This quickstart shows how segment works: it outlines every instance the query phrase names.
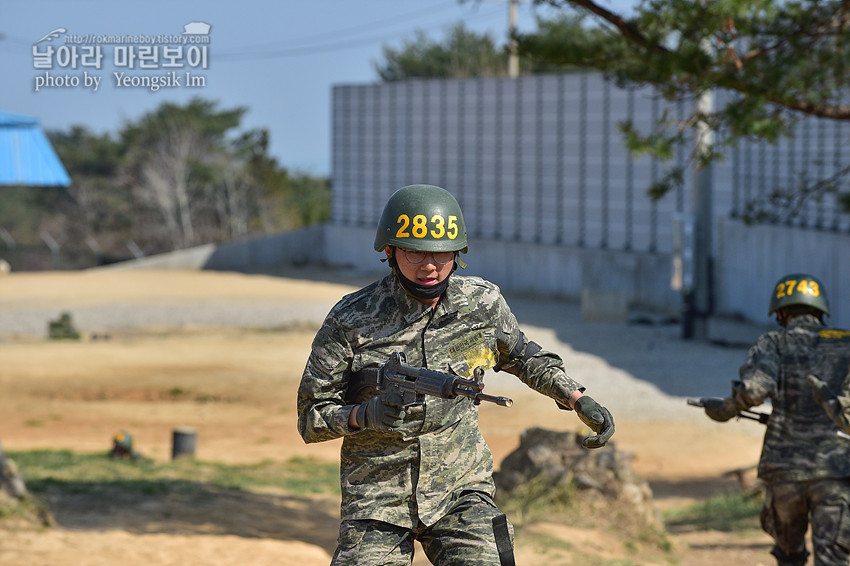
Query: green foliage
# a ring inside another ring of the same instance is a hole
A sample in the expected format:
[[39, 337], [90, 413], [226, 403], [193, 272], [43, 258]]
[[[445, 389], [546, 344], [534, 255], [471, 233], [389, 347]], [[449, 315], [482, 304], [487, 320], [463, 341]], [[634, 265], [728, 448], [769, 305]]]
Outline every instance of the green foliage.
[[518, 39], [518, 49], [533, 72], [565, 72], [591, 68], [598, 69], [607, 61], [628, 53], [628, 45], [614, 33], [593, 24], [588, 15], [571, 11], [565, 11], [551, 19], [537, 18], [537, 31], [530, 34], [519, 34]]
[[[805, 210], [804, 205], [809, 202], [819, 202], [828, 194], [834, 194], [839, 205], [846, 211], [850, 211], [850, 192], [841, 191], [841, 180], [850, 174], [850, 165], [838, 169], [831, 177], [811, 180], [803, 174], [786, 188], [776, 187], [761, 196], [749, 200], [745, 205], [744, 212], [742, 216], [744, 221], [750, 223], [764, 222], [777, 223], [789, 223], [793, 221]], [[821, 159], [814, 159], [811, 166], [816, 167], [821, 163]]]
[[501, 508], [508, 514], [515, 514], [523, 520], [530, 519], [552, 513], [561, 513], [570, 511], [575, 503], [576, 487], [573, 482], [569, 481], [554, 486], [542, 476], [537, 476], [517, 487], [509, 498], [501, 498], [498, 502]]
[[48, 190], [55, 194], [57, 189], [21, 187], [2, 187], [2, 206], [0, 206], [0, 225], [14, 235], [18, 243], [31, 243], [37, 240], [37, 236], [40, 220], [38, 212], [43, 206], [37, 197], [37, 193], [42, 193]]
[[373, 64], [380, 79], [387, 82], [416, 78], [434, 78], [488, 76], [497, 76], [506, 74], [508, 57], [507, 50], [497, 47], [493, 39], [487, 34], [479, 34], [466, 28], [463, 23], [458, 23], [448, 31], [445, 41], [433, 40], [420, 30], [417, 31], [414, 39], [405, 41], [401, 48], [395, 49], [384, 46], [383, 51], [385, 62]]
[[[506, 76], [509, 57], [509, 45], [499, 45], [489, 34], [479, 34], [466, 28], [463, 22], [459, 22], [449, 29], [444, 39], [433, 39], [419, 29], [413, 39], [405, 41], [399, 49], [385, 46], [383, 50], [383, 61], [372, 63], [381, 81], [388, 82], [419, 78], [456, 78]], [[584, 49], [573, 45], [583, 46], [589, 41], [601, 41], [612, 34], [600, 30], [586, 27], [584, 16], [564, 14], [549, 20], [537, 17], [538, 33], [533, 36], [524, 36], [521, 40], [526, 42], [526, 51], [519, 54], [519, 74], [578, 70], [583, 66], [575, 64], [574, 59]], [[533, 42], [534, 48], [529, 48]]]
[[164, 103], [151, 112], [145, 114], [135, 122], [129, 122], [120, 133], [125, 146], [134, 148], [138, 152], [143, 153], [148, 152], [167, 135], [172, 135], [180, 129], [193, 130], [198, 133], [204, 143], [213, 148], [220, 148], [226, 145], [225, 136], [233, 129], [238, 127], [247, 108], [243, 107], [221, 111], [217, 111], [217, 103], [199, 98], [193, 98], [184, 106], [168, 103]]
[[266, 129], [243, 130], [240, 126], [247, 109], [243, 107], [220, 109], [216, 102], [196, 98], [183, 105], [165, 103], [135, 119], [127, 121], [118, 132], [97, 134], [80, 125], [47, 134], [72, 179], [71, 187], [46, 189], [15, 187], [4, 189], [0, 225], [11, 233], [19, 245], [16, 254], [0, 245], [6, 259], [12, 260], [13, 269], [35, 269], [45, 267], [26, 263], [30, 249], [47, 250], [39, 236], [44, 230], [62, 244], [63, 267], [84, 267], [130, 257], [127, 242], [133, 240], [147, 255], [204, 243], [218, 243], [251, 236], [299, 228], [329, 219], [330, 191], [328, 179], [299, 173], [293, 175], [269, 154], [270, 136]]
[[96, 135], [83, 126], [72, 126], [68, 132], [55, 131], [50, 133], [51, 142], [72, 178], [73, 184], [67, 189], [73, 213], [65, 216], [74, 232], [93, 234], [116, 231], [120, 231], [132, 223], [133, 203], [130, 192], [123, 190], [119, 178], [125, 152], [124, 145], [107, 134]]
[[748, 528], [759, 529], [758, 519], [760, 514], [763, 501], [763, 491], [759, 491], [737, 493], [712, 497], [683, 509], [669, 511], [664, 515], [668, 528], [674, 531], [679, 531], [697, 528], [701, 530], [710, 529], [725, 531], [730, 531]]
[[327, 178], [319, 178], [302, 173], [298, 173], [292, 179], [291, 188], [288, 193], [287, 201], [296, 216], [296, 220], [299, 225], [311, 225], [325, 222], [330, 219], [330, 184]]
[[328, 178], [312, 176], [304, 173], [291, 173], [284, 168], [280, 167], [277, 160], [267, 154], [269, 139], [267, 130], [251, 132], [241, 140], [242, 152], [247, 158], [247, 169], [251, 179], [260, 189], [264, 206], [255, 220], [263, 227], [274, 223], [272, 216], [277, 218], [280, 226], [294, 228], [322, 223], [330, 219], [330, 186]]
[[[789, 134], [794, 125], [803, 115], [850, 121], [850, 107], [845, 96], [850, 88], [850, 5], [840, 0], [717, 0], [710, 2], [693, 2], [689, 0], [642, 0], [630, 15], [618, 14], [591, 0], [538, 0], [542, 4], [562, 9], [563, 15], [553, 21], [540, 23], [537, 32], [519, 35], [519, 52], [539, 68], [574, 68], [599, 70], [622, 87], [653, 86], [667, 101], [682, 102], [693, 109], [681, 121], [658, 120], [648, 133], [638, 133], [628, 124], [624, 128], [630, 148], [644, 151], [662, 160], [669, 158], [671, 147], [687, 147], [691, 164], [700, 168], [723, 156], [724, 150], [743, 139], [760, 140], [773, 144]], [[724, 107], [700, 111], [694, 103], [708, 91], [734, 92], [736, 100]], [[710, 152], [691, 152], [695, 129], [709, 127], [714, 131], [716, 142]], [[812, 175], [806, 175], [805, 191], [829, 192], [831, 186]], [[652, 188], [655, 199], [680, 182], [674, 175]]]
[[122, 162], [124, 150], [122, 144], [118, 143], [108, 134], [96, 135], [84, 126], [76, 125], [66, 132], [57, 131], [51, 132], [50, 140], [55, 149], [61, 152], [63, 164], [67, 168], [72, 169], [80, 177], [103, 179], [115, 176]]

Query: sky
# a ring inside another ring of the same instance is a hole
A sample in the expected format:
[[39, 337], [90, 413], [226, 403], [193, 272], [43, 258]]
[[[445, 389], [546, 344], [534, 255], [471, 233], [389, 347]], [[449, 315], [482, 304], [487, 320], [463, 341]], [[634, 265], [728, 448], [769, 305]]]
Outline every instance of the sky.
[[[0, 0], [0, 111], [36, 116], [46, 130], [65, 130], [79, 124], [98, 134], [115, 132], [166, 102], [183, 105], [196, 95], [216, 102], [219, 110], [247, 107], [241, 129], [268, 128], [271, 136], [270, 152], [289, 170], [318, 175], [331, 175], [331, 92], [333, 85], [377, 82], [375, 63], [383, 61], [383, 46], [399, 48], [420, 29], [432, 38], [441, 39], [449, 28], [462, 20], [469, 29], [490, 35], [503, 45], [508, 29], [508, 0], [183, 0]], [[518, 30], [534, 31], [536, 14], [553, 15], [523, 0], [519, 6]], [[149, 81], [142, 85], [142, 76], [159, 76], [164, 85], [154, 91]], [[129, 62], [134, 54], [138, 56], [132, 67]], [[139, 69], [143, 61], [149, 68]]]

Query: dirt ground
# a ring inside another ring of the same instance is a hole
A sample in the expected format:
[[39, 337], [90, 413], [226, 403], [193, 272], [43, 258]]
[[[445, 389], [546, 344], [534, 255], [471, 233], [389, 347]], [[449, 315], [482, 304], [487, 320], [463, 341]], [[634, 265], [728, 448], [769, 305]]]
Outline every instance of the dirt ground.
[[[0, 441], [5, 450], [48, 448], [90, 452], [109, 449], [110, 437], [121, 429], [132, 432], [137, 449], [156, 460], [170, 459], [172, 430], [187, 425], [198, 430], [197, 458], [209, 461], [247, 463], [307, 456], [329, 461], [338, 460], [339, 442], [305, 446], [296, 431], [295, 392], [319, 319], [282, 320], [272, 329], [247, 328], [226, 323], [133, 324], [105, 329], [90, 326], [80, 342], [53, 342], [8, 328], [32, 313], [88, 312], [97, 307], [145, 310], [162, 306], [235, 304], [263, 310], [267, 305], [296, 309], [310, 303], [323, 313], [354, 286], [317, 278], [303, 279], [202, 272], [104, 271], [73, 273], [13, 274], [0, 278]], [[238, 563], [310, 566], [328, 564], [335, 545], [338, 522], [338, 501], [334, 498], [259, 493], [244, 498], [216, 497], [200, 508], [178, 500], [103, 514], [92, 512], [56, 512], [57, 526], [41, 530], [0, 522], [0, 566], [73, 566], [227, 565]], [[651, 483], [657, 508], [663, 511], [740, 487], [723, 472], [756, 464], [761, 437], [746, 423], [713, 426], [694, 409], [692, 419], [651, 418], [613, 410], [617, 421], [616, 446], [634, 454], [633, 468]], [[517, 540], [517, 563], [525, 566], [578, 564], [572, 552], [552, 550], [539, 541], [564, 541], [601, 565], [653, 565], [714, 566], [723, 564], [772, 565], [767, 537], [757, 529], [733, 533], [714, 531], [671, 532], [672, 551], [643, 553], [618, 539], [617, 534], [541, 521], [524, 526]], [[551, 401], [527, 389], [510, 389], [514, 407], [481, 406], [481, 427], [497, 464], [518, 445], [520, 432], [533, 425], [558, 430], [580, 430], [578, 420], [556, 410]], [[488, 382], [488, 391], [499, 395], [499, 381]], [[421, 555], [414, 564], [428, 564]]]

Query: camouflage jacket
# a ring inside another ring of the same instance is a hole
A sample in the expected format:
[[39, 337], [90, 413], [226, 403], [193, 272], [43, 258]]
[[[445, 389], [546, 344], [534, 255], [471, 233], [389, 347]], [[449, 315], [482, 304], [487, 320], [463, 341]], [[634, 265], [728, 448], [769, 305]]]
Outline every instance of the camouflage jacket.
[[327, 316], [313, 343], [297, 395], [298, 428], [305, 443], [343, 438], [341, 456], [342, 519], [374, 519], [410, 528], [421, 522], [429, 526], [442, 517], [454, 501], [464, 490], [479, 490], [493, 495], [493, 458], [479, 430], [477, 407], [465, 396], [449, 400], [427, 396], [424, 406], [412, 406], [398, 432], [386, 433], [349, 428], [348, 419], [353, 406], [344, 401], [347, 381], [352, 372], [386, 362], [392, 352], [404, 352], [408, 365], [471, 377], [474, 367], [499, 368], [515, 375], [532, 388], [565, 404], [568, 400], [558, 397], [584, 388], [566, 375], [560, 357], [544, 350], [525, 356], [525, 338], [497, 286], [477, 277], [452, 275], [446, 292], [433, 310], [414, 299], [403, 290], [392, 274], [342, 299]]
[[850, 441], [836, 437], [837, 427], [823, 408], [815, 401], [812, 390], [806, 380], [808, 374], [813, 373], [828, 383], [833, 390], [840, 391], [847, 375], [850, 359], [850, 333], [826, 328], [813, 316], [807, 315], [793, 318], [786, 328], [765, 333], [749, 351], [747, 360], [740, 368], [741, 382], [734, 387], [733, 396], [739, 409], [746, 409], [760, 404], [770, 397], [773, 408], [767, 427], [759, 467], [759, 477], [768, 482], [787, 481], [802, 481], [821, 478], [850, 477]]

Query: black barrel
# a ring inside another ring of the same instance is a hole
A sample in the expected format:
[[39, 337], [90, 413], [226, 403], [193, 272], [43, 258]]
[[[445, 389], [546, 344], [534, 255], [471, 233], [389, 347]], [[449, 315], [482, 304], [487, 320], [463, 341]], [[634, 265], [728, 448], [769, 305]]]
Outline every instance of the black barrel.
[[197, 433], [194, 428], [184, 427], [180, 427], [173, 430], [172, 449], [172, 459], [176, 459], [180, 457], [194, 457], [196, 448]]

